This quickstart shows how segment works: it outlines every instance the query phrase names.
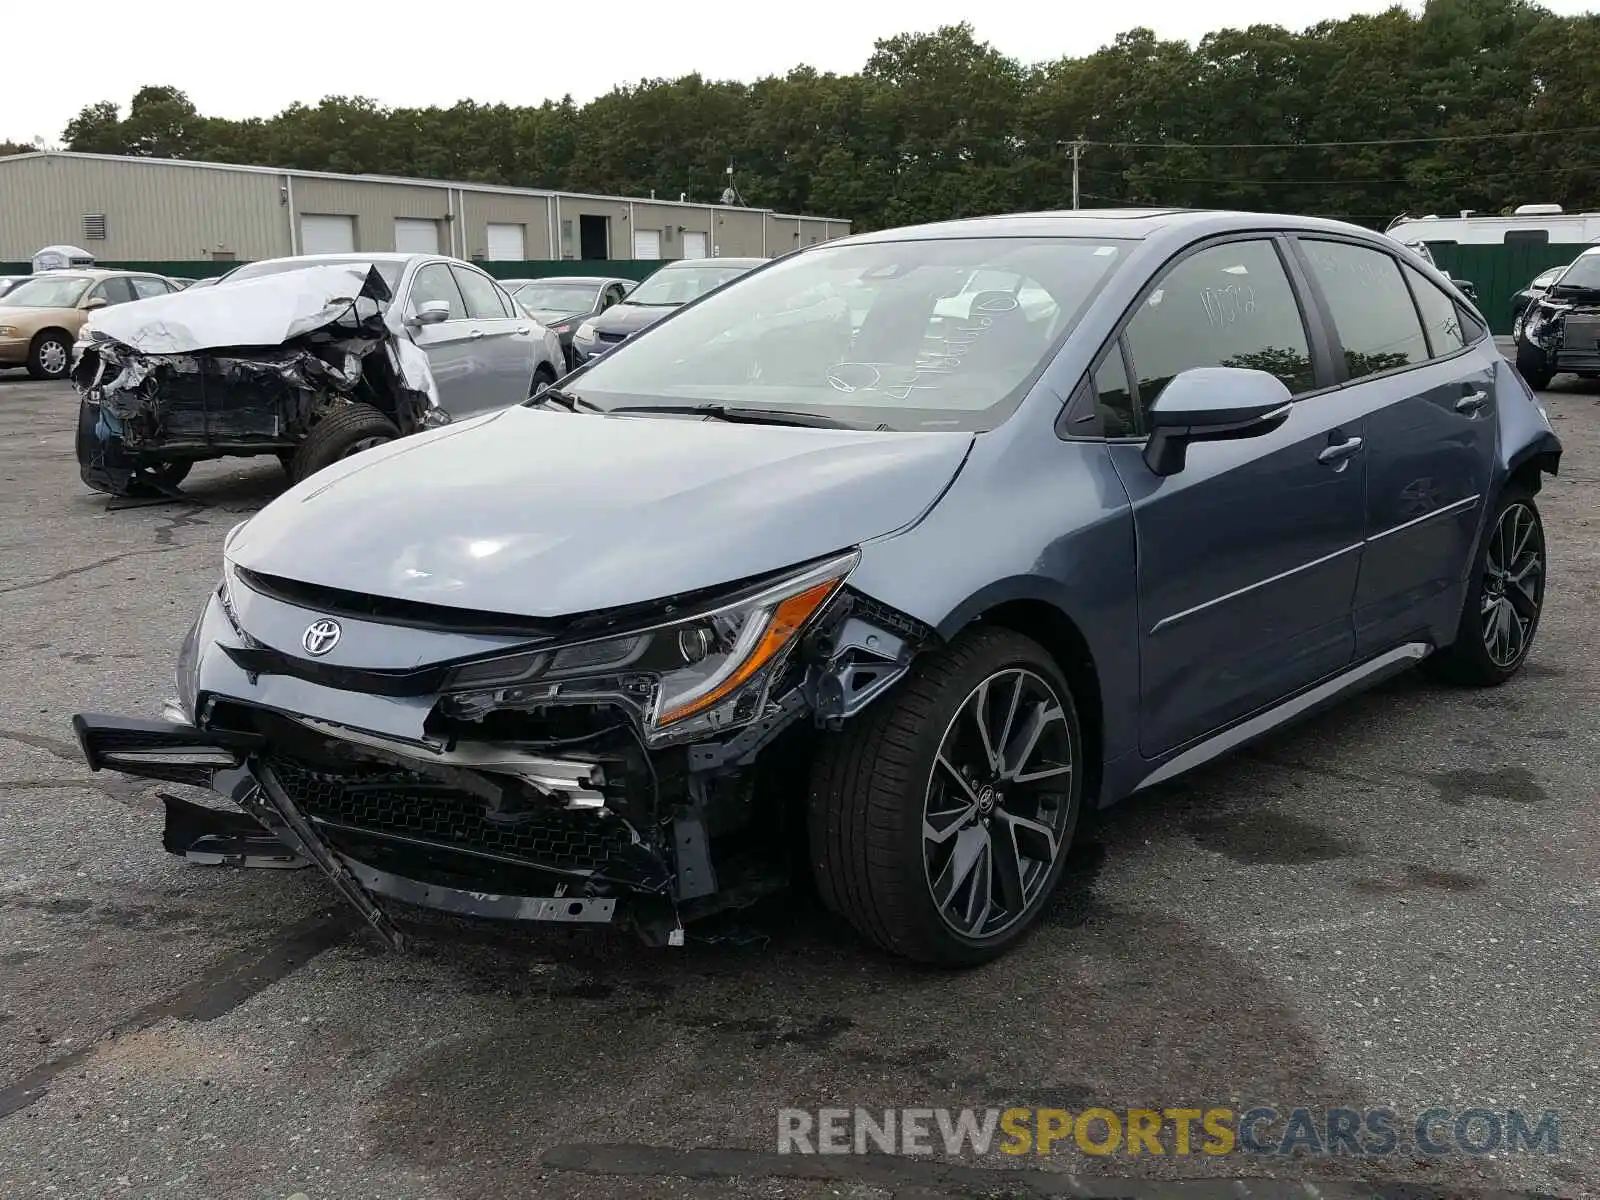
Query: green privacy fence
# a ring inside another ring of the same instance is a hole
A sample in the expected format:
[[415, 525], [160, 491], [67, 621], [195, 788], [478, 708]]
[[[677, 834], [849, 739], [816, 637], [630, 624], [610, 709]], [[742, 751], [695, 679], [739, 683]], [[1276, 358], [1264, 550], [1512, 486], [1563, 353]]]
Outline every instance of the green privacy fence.
[[[590, 275], [642, 280], [663, 265], [661, 261], [645, 260], [577, 260], [567, 261], [531, 260], [523, 262], [481, 262], [476, 264], [498, 278], [533, 278], [547, 276]], [[197, 260], [193, 261], [101, 261], [96, 266], [111, 269], [149, 272], [173, 277], [198, 279], [223, 274], [242, 264], [236, 261]], [[0, 263], [0, 275], [30, 274], [32, 265], [27, 262]]]
[[1439, 267], [1453, 277], [1471, 281], [1477, 289], [1479, 305], [1496, 334], [1510, 334], [1512, 296], [1543, 270], [1568, 263], [1587, 247], [1579, 244], [1472, 244], [1428, 243]]

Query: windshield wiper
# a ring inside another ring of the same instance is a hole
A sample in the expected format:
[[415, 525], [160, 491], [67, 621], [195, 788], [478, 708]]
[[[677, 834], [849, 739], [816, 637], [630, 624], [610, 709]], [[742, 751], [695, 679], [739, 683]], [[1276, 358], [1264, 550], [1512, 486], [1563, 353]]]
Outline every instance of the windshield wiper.
[[530, 398], [529, 403], [553, 403], [573, 412], [585, 411], [592, 412], [601, 412], [605, 410], [577, 396], [554, 386], [549, 386]]
[[652, 405], [624, 406], [605, 410], [611, 413], [680, 413], [709, 417], [724, 422], [820, 428], [859, 429], [860, 427], [826, 414], [793, 410], [758, 408], [709, 403], [690, 405]]

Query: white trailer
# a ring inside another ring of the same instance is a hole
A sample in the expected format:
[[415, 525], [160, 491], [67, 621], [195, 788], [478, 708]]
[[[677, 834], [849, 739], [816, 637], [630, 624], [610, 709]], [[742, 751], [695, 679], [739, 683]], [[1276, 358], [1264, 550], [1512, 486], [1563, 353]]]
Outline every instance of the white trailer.
[[1600, 212], [1566, 213], [1559, 204], [1528, 204], [1518, 207], [1512, 215], [1476, 215], [1467, 210], [1454, 218], [1431, 215], [1417, 217], [1401, 216], [1391, 223], [1386, 232], [1406, 244], [1455, 245], [1577, 245], [1600, 244]]

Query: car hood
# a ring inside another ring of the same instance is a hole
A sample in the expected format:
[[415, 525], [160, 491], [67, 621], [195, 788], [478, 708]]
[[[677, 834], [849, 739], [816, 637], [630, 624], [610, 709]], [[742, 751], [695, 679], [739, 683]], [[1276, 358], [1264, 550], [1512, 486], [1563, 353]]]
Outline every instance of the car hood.
[[526, 309], [530, 316], [539, 323], [548, 326], [573, 320], [587, 315], [592, 311], [587, 309], [572, 311], [549, 309]]
[[485, 612], [534, 617], [566, 616], [672, 596], [776, 571], [905, 527], [925, 513], [959, 471], [973, 440], [969, 433], [898, 433], [749, 425], [676, 417], [610, 417], [519, 407], [388, 444], [329, 468], [283, 493], [240, 529], [228, 546], [229, 559], [248, 570], [343, 590]]
[[634, 305], [624, 301], [613, 306], [589, 321], [597, 332], [630, 334], [649, 326], [675, 311], [678, 306]]
[[7, 307], [0, 297], [0, 324], [14, 327], [19, 330], [19, 336], [30, 335], [49, 326], [61, 326], [70, 330], [82, 323], [86, 315], [85, 311], [75, 308], [29, 307]]
[[87, 323], [83, 336], [104, 335], [146, 354], [192, 353], [199, 350], [245, 346], [274, 346], [336, 322], [355, 307], [358, 299], [370, 300], [375, 307], [392, 297], [375, 265], [342, 262], [230, 282], [226, 302], [191, 289], [96, 311]]

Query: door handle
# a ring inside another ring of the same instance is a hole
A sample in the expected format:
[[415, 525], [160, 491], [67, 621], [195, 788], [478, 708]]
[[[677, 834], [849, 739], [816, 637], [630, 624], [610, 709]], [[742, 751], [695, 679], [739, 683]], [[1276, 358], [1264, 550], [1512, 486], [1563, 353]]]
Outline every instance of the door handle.
[[1456, 411], [1465, 414], [1474, 414], [1488, 403], [1488, 393], [1483, 389], [1461, 396], [1454, 406]]
[[1341, 464], [1358, 452], [1363, 444], [1363, 439], [1359, 437], [1353, 437], [1343, 442], [1329, 445], [1318, 454], [1317, 461], [1325, 465]]
[[475, 339], [481, 338], [485, 335], [481, 329], [474, 329], [469, 333], [470, 338]]

